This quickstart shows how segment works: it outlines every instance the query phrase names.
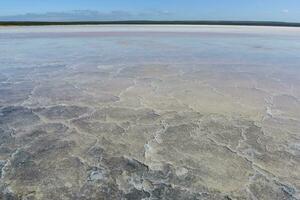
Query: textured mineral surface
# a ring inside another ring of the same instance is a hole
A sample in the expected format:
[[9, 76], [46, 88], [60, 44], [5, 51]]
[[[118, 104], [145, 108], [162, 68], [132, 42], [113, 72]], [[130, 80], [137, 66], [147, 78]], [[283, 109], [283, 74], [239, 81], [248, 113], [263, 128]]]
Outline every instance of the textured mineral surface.
[[196, 26], [73, 26], [51, 27], [12, 27], [0, 28], [0, 200], [61, 200], [65, 199], [86, 200], [160, 200], [295, 200], [300, 198], [300, 28]]

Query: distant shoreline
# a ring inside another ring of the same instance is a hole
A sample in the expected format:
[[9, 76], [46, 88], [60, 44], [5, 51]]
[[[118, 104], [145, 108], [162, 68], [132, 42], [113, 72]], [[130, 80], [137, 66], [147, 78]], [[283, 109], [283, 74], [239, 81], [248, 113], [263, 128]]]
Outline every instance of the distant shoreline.
[[62, 22], [56, 21], [58, 22], [50, 21], [0, 21], [0, 26], [40, 26], [61, 25], [223, 25], [250, 26], [265, 26], [288, 27], [300, 27], [300, 23], [286, 22], [261, 21], [145, 21], [141, 20], [143, 21], [74, 21]]

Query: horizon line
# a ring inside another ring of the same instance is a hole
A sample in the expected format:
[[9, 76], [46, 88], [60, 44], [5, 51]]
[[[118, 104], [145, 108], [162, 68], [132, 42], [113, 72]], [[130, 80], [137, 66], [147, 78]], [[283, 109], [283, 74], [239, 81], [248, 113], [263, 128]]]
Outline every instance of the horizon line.
[[272, 26], [295, 27], [300, 27], [300, 23], [298, 22], [271, 21], [263, 21], [241, 20], [95, 20], [65, 21], [43, 21], [33, 20], [31, 21], [27, 20], [21, 21], [23, 20], [13, 21], [0, 21], [0, 25], [5, 25], [10, 26], [8, 25], [23, 26], [32, 26], [63, 25], [119, 25], [117, 24], [124, 25], [235, 25], [258, 26]]

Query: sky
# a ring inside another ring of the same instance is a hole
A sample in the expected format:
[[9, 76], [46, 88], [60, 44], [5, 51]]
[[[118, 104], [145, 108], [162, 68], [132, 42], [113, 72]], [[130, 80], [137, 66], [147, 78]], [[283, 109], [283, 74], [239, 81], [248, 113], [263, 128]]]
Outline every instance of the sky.
[[300, 0], [0, 0], [0, 20], [18, 20], [57, 21], [98, 20], [157, 20], [240, 20], [263, 21], [277, 21], [300, 22]]

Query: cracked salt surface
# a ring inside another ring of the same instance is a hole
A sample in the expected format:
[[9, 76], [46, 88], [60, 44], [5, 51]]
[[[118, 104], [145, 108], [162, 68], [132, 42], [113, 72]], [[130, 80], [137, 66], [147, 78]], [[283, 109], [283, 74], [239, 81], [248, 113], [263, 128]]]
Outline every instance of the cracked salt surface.
[[149, 26], [87, 26], [83, 30], [81, 26], [55, 27], [9, 27], [0, 29], [0, 77], [0, 199], [192, 199], [247, 199], [251, 200], [300, 199], [300, 114], [300, 40], [297, 36], [300, 31], [296, 28], [209, 26], [151, 26], [151, 32]]

